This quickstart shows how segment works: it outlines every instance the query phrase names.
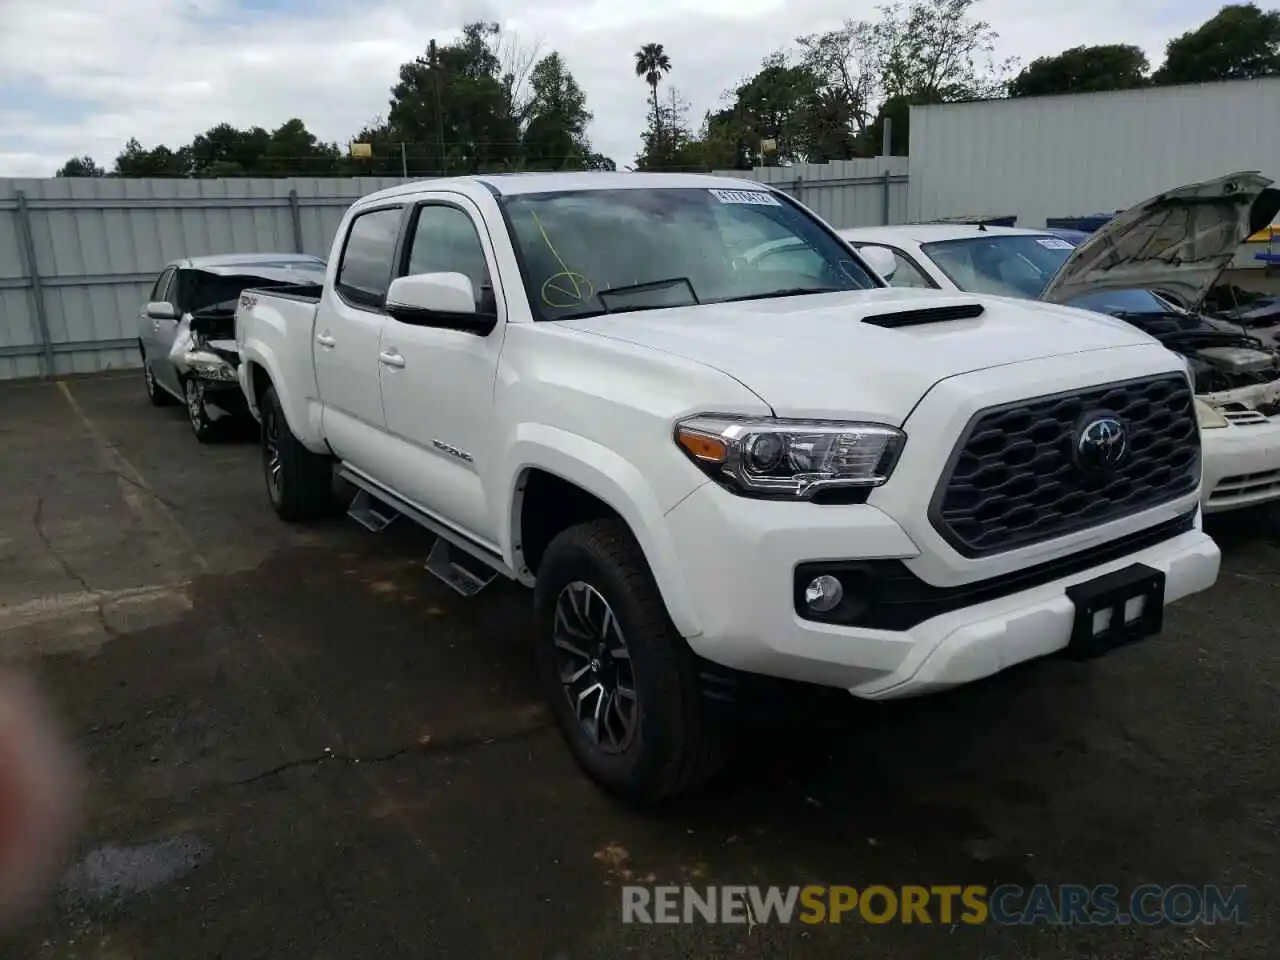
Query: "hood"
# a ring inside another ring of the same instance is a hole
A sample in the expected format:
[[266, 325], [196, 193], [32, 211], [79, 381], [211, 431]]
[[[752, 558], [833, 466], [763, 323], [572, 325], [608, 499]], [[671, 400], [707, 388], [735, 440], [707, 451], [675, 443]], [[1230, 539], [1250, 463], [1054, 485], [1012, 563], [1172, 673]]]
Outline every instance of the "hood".
[[1270, 223], [1280, 211], [1280, 190], [1270, 188], [1272, 181], [1255, 172], [1240, 172], [1208, 181], [1187, 185], [1146, 200], [1116, 216], [1076, 248], [1041, 294], [1043, 300], [1063, 303], [1083, 294], [1109, 290], [1152, 289], [1170, 296], [1195, 311], [1247, 238]]
[[[1101, 315], [1032, 301], [904, 288], [877, 289], [631, 312], [556, 322], [559, 326], [672, 354], [719, 369], [757, 393], [779, 416], [864, 419], [899, 425], [925, 393], [940, 380], [971, 371], [1054, 356], [1156, 343], [1132, 325]], [[972, 313], [981, 307], [979, 315], [946, 320], [946, 313]], [[895, 323], [904, 313], [911, 323]]]

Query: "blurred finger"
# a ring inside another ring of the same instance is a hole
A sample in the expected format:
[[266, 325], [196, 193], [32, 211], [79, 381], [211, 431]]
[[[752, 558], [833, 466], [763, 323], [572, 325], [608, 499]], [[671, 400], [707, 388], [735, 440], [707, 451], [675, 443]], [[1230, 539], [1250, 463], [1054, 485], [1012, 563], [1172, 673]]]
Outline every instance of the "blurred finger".
[[0, 674], [0, 920], [8, 920], [32, 905], [47, 890], [68, 842], [75, 803], [75, 779], [71, 755], [59, 737], [53, 718], [31, 683], [24, 678]]

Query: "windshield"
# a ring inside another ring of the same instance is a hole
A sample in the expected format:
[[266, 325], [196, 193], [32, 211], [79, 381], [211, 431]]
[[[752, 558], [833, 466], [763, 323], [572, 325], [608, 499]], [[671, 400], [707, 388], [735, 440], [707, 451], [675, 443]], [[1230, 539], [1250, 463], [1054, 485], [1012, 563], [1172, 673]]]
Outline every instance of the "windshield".
[[806, 213], [764, 191], [692, 188], [575, 191], [511, 196], [503, 201], [523, 267], [526, 287], [537, 320], [551, 320], [684, 305], [880, 287], [847, 246]]
[[1036, 299], [1073, 252], [1073, 244], [1061, 238], [1045, 235], [994, 235], [927, 243], [920, 247], [960, 289], [969, 292], [1030, 299]]

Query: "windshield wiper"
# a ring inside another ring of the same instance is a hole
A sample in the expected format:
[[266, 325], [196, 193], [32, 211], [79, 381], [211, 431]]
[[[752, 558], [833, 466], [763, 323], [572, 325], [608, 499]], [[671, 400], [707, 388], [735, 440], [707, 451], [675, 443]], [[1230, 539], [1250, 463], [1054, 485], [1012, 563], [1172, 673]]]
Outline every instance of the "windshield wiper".
[[737, 302], [813, 294], [837, 292], [846, 292], [846, 288], [828, 287], [794, 287], [761, 293], [724, 298], [714, 302]]
[[673, 306], [677, 304], [661, 304], [616, 308], [611, 308], [605, 298], [619, 295], [665, 289], [683, 283], [687, 288], [694, 304], [701, 303], [688, 277], [675, 277], [612, 288], [597, 291], [597, 297], [600, 301], [606, 313], [616, 313], [647, 309], [657, 309]]

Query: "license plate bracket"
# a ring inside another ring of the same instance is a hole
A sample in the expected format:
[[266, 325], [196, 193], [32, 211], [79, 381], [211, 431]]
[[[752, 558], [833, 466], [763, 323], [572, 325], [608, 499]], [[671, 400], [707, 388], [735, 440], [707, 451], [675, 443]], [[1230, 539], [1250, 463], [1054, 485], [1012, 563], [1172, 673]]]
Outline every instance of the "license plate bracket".
[[[1075, 659], [1090, 659], [1156, 634], [1162, 630], [1166, 574], [1162, 571], [1139, 562], [1127, 567], [1066, 588], [1066, 594], [1075, 606], [1075, 615], [1067, 653]], [[1126, 613], [1131, 601], [1141, 600], [1141, 608], [1136, 617], [1126, 621]], [[1097, 615], [1109, 611], [1109, 621], [1097, 627]]]

